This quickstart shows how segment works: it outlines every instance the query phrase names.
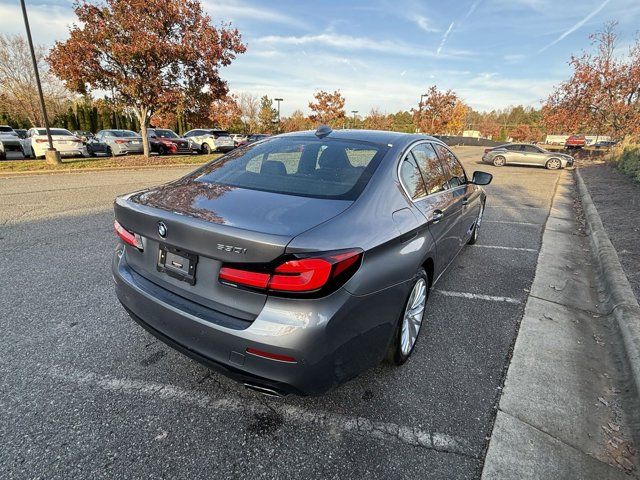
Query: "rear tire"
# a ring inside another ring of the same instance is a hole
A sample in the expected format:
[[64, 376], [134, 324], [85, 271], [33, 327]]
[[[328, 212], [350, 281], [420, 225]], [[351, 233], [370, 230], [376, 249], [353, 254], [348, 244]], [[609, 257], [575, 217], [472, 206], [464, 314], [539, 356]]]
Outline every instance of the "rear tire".
[[499, 167], [503, 166], [506, 164], [506, 160], [504, 156], [500, 155], [497, 155], [493, 160], [493, 165]]
[[404, 304], [392, 342], [387, 353], [387, 360], [398, 366], [404, 364], [410, 357], [415, 347], [417, 340], [422, 329], [427, 300], [429, 295], [430, 285], [428, 275], [424, 269], [420, 268], [413, 279], [411, 290]]
[[201, 147], [201, 152], [204, 154], [209, 154], [211, 153], [211, 149], [209, 145], [207, 143], [203, 143]]
[[166, 155], [167, 153], [167, 151], [165, 147], [161, 145], [158, 149], [158, 155], [161, 156]]
[[562, 164], [560, 160], [556, 158], [550, 158], [546, 163], [545, 167], [550, 170], [557, 170], [561, 168], [562, 168]]

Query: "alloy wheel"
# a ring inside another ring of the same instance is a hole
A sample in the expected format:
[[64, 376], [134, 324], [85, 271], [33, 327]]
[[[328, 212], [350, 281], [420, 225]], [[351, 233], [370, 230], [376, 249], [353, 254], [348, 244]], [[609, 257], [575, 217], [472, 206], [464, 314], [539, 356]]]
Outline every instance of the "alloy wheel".
[[415, 284], [410, 295], [406, 306], [402, 324], [400, 344], [402, 354], [406, 356], [410, 353], [414, 346], [421, 328], [425, 308], [427, 292], [427, 284], [424, 278], [419, 278]]
[[560, 160], [553, 158], [554, 159], [550, 159], [547, 163], [547, 168], [553, 170], [559, 169], [561, 167], [561, 163]]
[[496, 166], [504, 166], [505, 164], [505, 158], [502, 156], [498, 156], [494, 158], [493, 163]]

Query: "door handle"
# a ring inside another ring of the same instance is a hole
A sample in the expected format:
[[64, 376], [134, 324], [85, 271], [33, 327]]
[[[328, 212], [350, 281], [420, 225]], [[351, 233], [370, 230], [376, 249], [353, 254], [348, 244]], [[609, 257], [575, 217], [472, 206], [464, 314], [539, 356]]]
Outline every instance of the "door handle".
[[440, 210], [434, 210], [433, 212], [432, 223], [436, 224], [437, 223], [444, 217], [444, 212]]

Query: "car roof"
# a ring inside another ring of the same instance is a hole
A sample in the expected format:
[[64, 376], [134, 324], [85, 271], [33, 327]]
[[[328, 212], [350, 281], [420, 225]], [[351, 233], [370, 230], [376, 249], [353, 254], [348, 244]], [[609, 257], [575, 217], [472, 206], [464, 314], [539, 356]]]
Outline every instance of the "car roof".
[[[408, 144], [418, 140], [428, 140], [443, 144], [445, 143], [432, 136], [421, 134], [413, 134], [398, 132], [374, 130], [348, 129], [337, 129], [332, 131], [325, 137], [334, 139], [353, 140], [381, 144]], [[316, 130], [294, 132], [278, 135], [280, 137], [315, 137]]]

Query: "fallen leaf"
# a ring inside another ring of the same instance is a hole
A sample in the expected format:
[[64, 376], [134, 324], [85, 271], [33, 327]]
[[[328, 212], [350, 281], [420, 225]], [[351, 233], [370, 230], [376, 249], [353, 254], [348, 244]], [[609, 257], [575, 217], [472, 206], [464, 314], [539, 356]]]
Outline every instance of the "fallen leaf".
[[609, 406], [609, 402], [602, 397], [598, 397], [598, 400], [603, 404], [606, 406]]
[[614, 431], [618, 432], [620, 430], [620, 426], [617, 425], [612, 423], [608, 423], [609, 428], [610, 428]]
[[161, 431], [157, 436], [156, 434], [155, 440], [159, 441], [163, 440], [168, 436], [168, 432], [166, 431]]

